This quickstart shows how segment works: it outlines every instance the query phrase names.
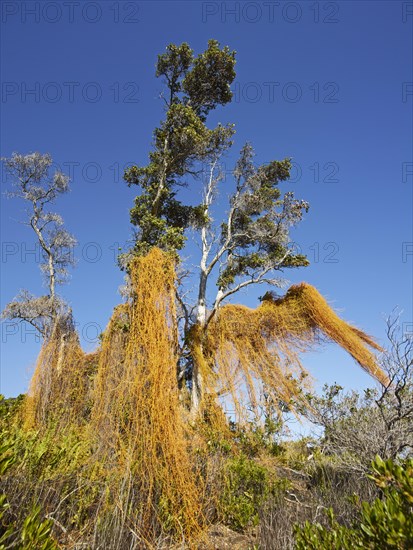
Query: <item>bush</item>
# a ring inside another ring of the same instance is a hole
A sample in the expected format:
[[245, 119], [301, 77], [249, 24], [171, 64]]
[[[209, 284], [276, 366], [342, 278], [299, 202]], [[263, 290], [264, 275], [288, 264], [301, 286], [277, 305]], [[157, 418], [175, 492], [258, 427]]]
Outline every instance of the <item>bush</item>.
[[[0, 550], [10, 549], [29, 550], [58, 550], [58, 547], [51, 534], [53, 523], [49, 518], [42, 521], [39, 506], [34, 506], [21, 524], [12, 520], [11, 515], [7, 513], [10, 511], [10, 505], [7, 501], [7, 495], [3, 493], [0, 496]], [[0, 446], [0, 475], [5, 474], [14, 463], [16, 458], [14, 452], [13, 441], [8, 434], [2, 432]]]
[[406, 460], [402, 465], [395, 464], [391, 459], [384, 461], [377, 456], [372, 464], [373, 474], [369, 476], [381, 490], [383, 495], [382, 499], [378, 498], [371, 504], [363, 501], [360, 511], [360, 521], [350, 527], [346, 527], [338, 523], [331, 508], [328, 512], [330, 524], [329, 528], [324, 527], [317, 523], [313, 524], [307, 521], [302, 527], [295, 526], [296, 550], [323, 550], [327, 548], [334, 550], [367, 549], [388, 550], [392, 549], [403, 550], [413, 549], [413, 459]]
[[269, 482], [267, 469], [260, 465], [252, 459], [247, 458], [243, 453], [237, 457], [229, 459], [226, 464], [224, 473], [225, 481], [224, 490], [221, 499], [221, 513], [225, 522], [232, 528], [239, 531], [251, 526], [257, 525], [259, 520], [258, 510], [270, 493], [271, 487]]

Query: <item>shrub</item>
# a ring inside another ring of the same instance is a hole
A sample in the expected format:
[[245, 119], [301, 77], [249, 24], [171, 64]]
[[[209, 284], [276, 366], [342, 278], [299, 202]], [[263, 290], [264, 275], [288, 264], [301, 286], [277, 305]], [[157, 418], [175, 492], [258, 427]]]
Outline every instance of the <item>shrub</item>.
[[[50, 519], [41, 520], [40, 509], [38, 506], [34, 506], [21, 525], [14, 521], [8, 513], [10, 509], [10, 505], [7, 501], [7, 495], [3, 493], [0, 496], [0, 550], [12, 549], [27, 550], [58, 550], [58, 547], [51, 534], [53, 523]], [[0, 475], [5, 474], [15, 461], [15, 456], [13, 450], [13, 441], [8, 434], [2, 433], [0, 445]]]
[[395, 464], [391, 459], [384, 461], [377, 456], [372, 465], [373, 473], [369, 476], [382, 491], [382, 498], [376, 498], [372, 504], [362, 502], [360, 512], [360, 521], [350, 527], [346, 527], [338, 523], [332, 510], [328, 511], [330, 526], [326, 528], [317, 523], [313, 524], [307, 521], [302, 527], [295, 526], [296, 550], [323, 550], [327, 548], [332, 550], [369, 549], [391, 550], [389, 549], [406, 550], [413, 548], [413, 459], [406, 460], [402, 465]]
[[269, 493], [270, 489], [267, 469], [248, 458], [243, 453], [239, 456], [228, 460], [225, 467], [225, 485], [221, 501], [221, 510], [224, 521], [232, 528], [239, 531], [249, 526], [253, 526], [257, 525], [259, 519], [258, 512], [259, 508]]

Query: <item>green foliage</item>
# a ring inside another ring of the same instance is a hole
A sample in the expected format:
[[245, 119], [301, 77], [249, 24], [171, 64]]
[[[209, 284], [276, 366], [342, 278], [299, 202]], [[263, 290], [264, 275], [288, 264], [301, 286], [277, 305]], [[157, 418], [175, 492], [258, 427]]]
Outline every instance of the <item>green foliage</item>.
[[4, 475], [14, 463], [16, 459], [15, 455], [13, 451], [13, 447], [14, 441], [7, 432], [1, 432], [0, 451], [0, 475]]
[[206, 51], [195, 58], [193, 52], [185, 42], [179, 46], [171, 44], [166, 48], [166, 53], [158, 56], [156, 76], [164, 77], [167, 88], [167, 97], [164, 97], [167, 107], [165, 119], [154, 132], [154, 149], [149, 156], [150, 163], [144, 167], [133, 166], [125, 171], [124, 178], [129, 185], [138, 185], [143, 192], [136, 197], [134, 206], [131, 210], [131, 223], [139, 228], [134, 252], [144, 255], [153, 245], [168, 251], [177, 251], [183, 247], [185, 241], [184, 232], [187, 227], [199, 224], [202, 205], [191, 206], [182, 204], [176, 197], [175, 187], [187, 184], [182, 178], [193, 173], [195, 163], [207, 161], [229, 147], [234, 130], [232, 124], [225, 127], [219, 124], [215, 129], [208, 129], [205, 124], [208, 113], [219, 105], [223, 105], [231, 100], [230, 85], [235, 77], [235, 52], [231, 52], [227, 47], [220, 49], [218, 41], [210, 40]]
[[289, 227], [296, 224], [302, 219], [303, 211], [308, 211], [309, 206], [307, 202], [294, 199], [293, 192], [286, 193], [282, 199], [278, 184], [290, 178], [291, 160], [274, 161], [256, 168], [253, 163], [254, 150], [248, 142], [243, 148], [234, 171], [237, 187], [232, 203], [234, 210], [230, 227], [226, 223], [222, 224], [222, 242], [230, 237], [231, 254], [226, 267], [220, 274], [218, 285], [224, 289], [228, 288], [238, 276], [249, 274], [270, 267], [276, 269], [305, 266], [309, 263], [304, 255], [294, 253], [287, 248], [289, 244]]
[[231, 423], [230, 425], [234, 440], [243, 453], [250, 458], [255, 457], [263, 453], [267, 453], [273, 456], [278, 456], [282, 451], [282, 446], [276, 439], [281, 433], [283, 426], [282, 420], [267, 415], [264, 419], [264, 423], [260, 424], [253, 422], [248, 426]]
[[330, 529], [327, 529], [318, 523], [314, 524], [308, 521], [301, 527], [295, 529], [296, 541], [296, 550], [340, 550], [360, 548], [357, 544], [355, 539], [353, 530], [344, 527], [335, 520], [331, 507], [328, 511], [328, 516], [330, 523]]
[[25, 395], [22, 394], [15, 398], [5, 398], [4, 395], [0, 394], [0, 429], [6, 430], [16, 421], [17, 415], [25, 399]]
[[64, 433], [56, 433], [55, 427], [51, 425], [49, 431], [41, 433], [36, 431], [25, 432], [17, 430], [13, 436], [14, 453], [17, 465], [31, 475], [39, 479], [47, 479], [51, 476], [66, 475], [77, 471], [77, 469], [84, 465], [91, 453], [90, 445], [86, 437], [82, 437], [82, 432], [75, 429], [69, 429]]
[[218, 105], [224, 105], [232, 100], [232, 93], [230, 89], [230, 83], [234, 80], [235, 76], [234, 66], [235, 64], [235, 52], [231, 52], [228, 47], [224, 47], [221, 51], [219, 44], [216, 40], [210, 40], [206, 51], [195, 59], [192, 70], [186, 74], [183, 84], [183, 89], [186, 93], [190, 104], [201, 120], [205, 120], [208, 113]]
[[385, 550], [389, 549], [406, 550], [413, 548], [413, 460], [409, 459], [399, 466], [390, 459], [384, 462], [379, 456], [372, 464], [373, 473], [369, 476], [382, 491], [384, 497], [375, 499], [372, 504], [362, 502], [360, 513], [360, 521], [350, 527], [346, 527], [338, 523], [331, 508], [328, 513], [330, 525], [328, 529], [317, 523], [313, 524], [307, 521], [303, 526], [295, 528], [297, 550], [321, 550], [325, 548], [343, 550], [355, 548]]
[[7, 524], [3, 519], [6, 513], [10, 506], [7, 501], [7, 498], [5, 494], [0, 494], [0, 550], [5, 550], [7, 540], [10, 538], [14, 531], [13, 527]]
[[[59, 547], [51, 536], [51, 531], [54, 523], [49, 519], [42, 520], [39, 506], [33, 507], [30, 513], [26, 517], [21, 526], [7, 518], [7, 513], [10, 509], [10, 505], [7, 501], [7, 497], [4, 493], [0, 495], [0, 550], [10, 549], [21, 550], [58, 550]], [[0, 475], [6, 474], [16, 461], [14, 443], [9, 434], [2, 433], [0, 445]]]
[[14, 523], [10, 524], [4, 520], [5, 513], [10, 507], [6, 500], [6, 495], [2, 494], [0, 498], [0, 550], [12, 549], [15, 550], [58, 550], [59, 547], [51, 535], [53, 523], [50, 519], [42, 520], [39, 507], [34, 507], [30, 513], [25, 519], [21, 527], [16, 526]]
[[392, 460], [382, 461], [378, 456], [373, 464], [373, 474], [369, 476], [383, 492], [384, 496], [383, 500], [378, 499], [371, 505], [363, 502], [361, 528], [363, 532], [363, 540], [373, 546], [384, 548], [413, 548], [413, 459], [408, 460], [402, 465], [397, 465]]
[[41, 522], [40, 507], [35, 507], [31, 513], [24, 521], [21, 533], [21, 549], [34, 550], [57, 550], [59, 547], [51, 537], [51, 530], [53, 526], [53, 522], [48, 519]]
[[224, 520], [232, 529], [240, 530], [252, 525], [257, 525], [259, 519], [258, 514], [259, 508], [269, 494], [270, 487], [267, 470], [252, 459], [248, 459], [243, 453], [240, 456], [229, 459], [225, 467], [225, 486], [221, 501], [221, 512]]

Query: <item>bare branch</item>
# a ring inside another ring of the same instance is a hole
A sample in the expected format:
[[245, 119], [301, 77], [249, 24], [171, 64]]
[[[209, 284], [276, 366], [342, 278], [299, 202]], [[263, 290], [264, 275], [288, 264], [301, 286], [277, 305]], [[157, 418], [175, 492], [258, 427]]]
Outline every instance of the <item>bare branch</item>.
[[[56, 285], [64, 283], [69, 276], [68, 267], [74, 265], [73, 249], [76, 244], [76, 240], [63, 226], [63, 219], [59, 214], [46, 210], [47, 205], [54, 202], [59, 195], [65, 193], [69, 190], [69, 178], [58, 170], [51, 174], [48, 173], [53, 160], [49, 154], [43, 155], [37, 152], [27, 155], [13, 153], [12, 157], [3, 159], [6, 171], [11, 177], [15, 190], [7, 195], [25, 200], [32, 207], [27, 214], [27, 223], [33, 230], [43, 252], [45, 261], [39, 266], [45, 276], [49, 290], [49, 296], [48, 307], [51, 307], [51, 315], [55, 320], [58, 313], [59, 305], [56, 299]], [[6, 308], [9, 318], [13, 311], [18, 317], [33, 323], [33, 318], [28, 308], [29, 301], [34, 309], [37, 316], [44, 317], [43, 313], [37, 310], [40, 302], [33, 302], [34, 297], [21, 296], [21, 300], [12, 303]], [[42, 308], [47, 303], [43, 299]]]
[[59, 297], [53, 299], [49, 296], [35, 297], [25, 289], [20, 291], [13, 301], [6, 305], [1, 315], [2, 319], [25, 321], [32, 325], [44, 338], [50, 333], [54, 320], [54, 312], [61, 314], [69, 309]]

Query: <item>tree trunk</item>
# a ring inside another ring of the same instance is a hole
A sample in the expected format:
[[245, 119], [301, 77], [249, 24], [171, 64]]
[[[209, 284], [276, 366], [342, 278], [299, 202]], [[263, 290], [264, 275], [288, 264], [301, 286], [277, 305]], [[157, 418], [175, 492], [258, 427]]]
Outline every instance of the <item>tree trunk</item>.
[[[204, 395], [204, 382], [203, 377], [195, 360], [193, 366], [192, 379], [191, 402], [191, 416], [192, 420], [195, 420], [199, 413], [202, 407], [202, 403]], [[201, 268], [200, 281], [198, 299], [196, 320], [201, 330], [202, 335], [206, 321], [206, 297], [207, 275], [205, 269]], [[202, 354], [202, 341], [200, 344], [200, 351]]]

